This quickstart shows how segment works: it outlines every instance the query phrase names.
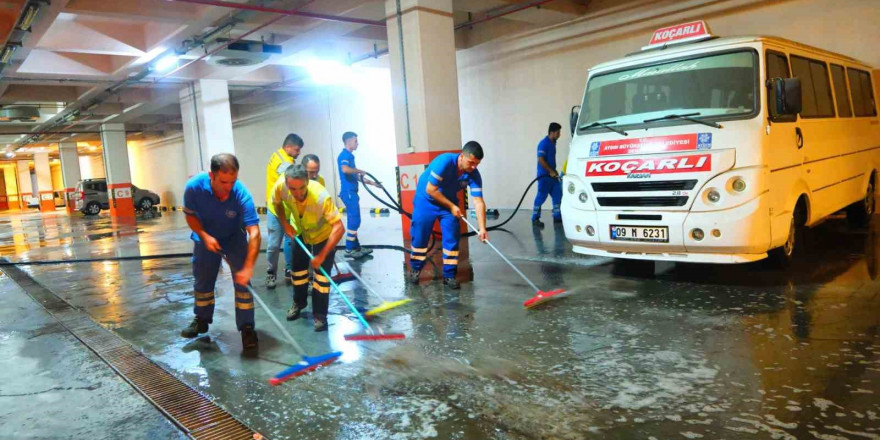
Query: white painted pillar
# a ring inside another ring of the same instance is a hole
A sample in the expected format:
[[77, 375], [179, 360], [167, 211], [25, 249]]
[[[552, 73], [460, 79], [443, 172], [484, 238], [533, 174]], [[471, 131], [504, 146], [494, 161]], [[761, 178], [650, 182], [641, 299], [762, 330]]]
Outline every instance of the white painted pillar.
[[62, 170], [62, 174], [66, 205], [68, 213], [75, 213], [75, 203], [71, 196], [75, 190], [77, 183], [81, 180], [81, 176], [79, 158], [76, 142], [63, 142], [59, 144], [59, 150]]
[[196, 81], [189, 87], [183, 89], [180, 93], [180, 101], [183, 126], [188, 177], [209, 170], [210, 159], [214, 154], [225, 153], [235, 154], [231, 114], [227, 80], [203, 80]]
[[[411, 213], [418, 178], [432, 160], [442, 153], [459, 151], [462, 147], [452, 0], [400, 0], [400, 12], [396, 0], [386, 0], [385, 5], [391, 76], [398, 169], [398, 188], [403, 208]], [[410, 219], [401, 215], [404, 242], [410, 241]], [[468, 253], [467, 240], [460, 244], [459, 261], [466, 262]], [[468, 265], [461, 265], [459, 272], [463, 278], [472, 279], [472, 271]], [[466, 195], [459, 199], [459, 205], [464, 208]], [[462, 232], [466, 231], [466, 226], [462, 224]]]
[[37, 179], [37, 186], [36, 191], [40, 201], [40, 208], [41, 212], [55, 212], [54, 193], [52, 183], [52, 179], [48, 153], [34, 153], [34, 160], [35, 172]]
[[104, 166], [106, 175], [111, 218], [134, 218], [135, 212], [132, 194], [129, 159], [124, 124], [101, 124], [101, 133], [103, 148]]
[[33, 195], [33, 189], [31, 181], [29, 165], [29, 161], [25, 160], [19, 160], [17, 163], [18, 178], [19, 182], [20, 208], [25, 211], [28, 207], [28, 201]]

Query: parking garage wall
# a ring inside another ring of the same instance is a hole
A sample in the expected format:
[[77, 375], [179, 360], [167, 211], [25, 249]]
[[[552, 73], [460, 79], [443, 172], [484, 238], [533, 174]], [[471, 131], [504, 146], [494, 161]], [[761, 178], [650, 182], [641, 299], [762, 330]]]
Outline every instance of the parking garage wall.
[[[480, 168], [487, 202], [490, 207], [514, 207], [521, 194], [521, 190], [536, 173], [536, 144], [545, 135], [549, 122], [556, 121], [563, 125], [563, 136], [558, 142], [557, 162], [560, 167], [567, 156], [569, 142], [568, 117], [571, 106], [581, 104], [588, 68], [599, 63], [623, 57], [647, 44], [654, 29], [669, 25], [704, 18], [713, 33], [720, 36], [753, 35], [775, 35], [844, 54], [880, 68], [880, 53], [872, 42], [880, 42], [880, 8], [877, 0], [850, 0], [838, 2], [823, 0], [779, 0], [771, 2], [758, 0], [684, 1], [598, 1], [591, 3], [595, 12], [567, 23], [501, 37], [457, 52], [463, 140], [479, 140], [487, 150], [487, 156]], [[482, 29], [480, 24], [472, 32], [491, 33], [493, 22], [488, 22]], [[525, 206], [530, 207], [533, 196], [528, 196]], [[484, 41], [491, 35], [476, 35]], [[460, 39], [459, 44], [467, 45], [467, 39]]]
[[[390, 90], [390, 75], [387, 69], [371, 72], [372, 84], [368, 87], [355, 85], [314, 87], [289, 101], [275, 104], [260, 111], [243, 115], [234, 115], [233, 122], [234, 145], [241, 167], [239, 178], [250, 190], [257, 206], [265, 206], [266, 165], [271, 154], [280, 147], [288, 133], [298, 133], [306, 142], [300, 158], [306, 154], [317, 154], [321, 160], [321, 171], [331, 195], [338, 196], [339, 173], [336, 166], [336, 159], [342, 148], [342, 134], [348, 130], [359, 134], [360, 146], [356, 153], [358, 167], [368, 170], [388, 185], [392, 193], [396, 192], [395, 175], [396, 156]], [[148, 142], [128, 141], [133, 184], [158, 192], [163, 206], [182, 206], [184, 185], [188, 179], [182, 134], [174, 134], [164, 139]], [[361, 208], [382, 207], [366, 193], [362, 191]]]

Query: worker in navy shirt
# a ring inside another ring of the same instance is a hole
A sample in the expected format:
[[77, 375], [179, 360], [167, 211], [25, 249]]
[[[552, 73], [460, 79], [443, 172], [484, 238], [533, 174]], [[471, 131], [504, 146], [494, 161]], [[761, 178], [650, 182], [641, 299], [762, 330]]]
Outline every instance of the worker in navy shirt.
[[485, 207], [483, 197], [481, 177], [477, 167], [483, 158], [483, 151], [479, 143], [471, 141], [464, 145], [461, 153], [447, 153], [437, 156], [419, 177], [414, 202], [411, 225], [411, 263], [410, 281], [414, 284], [418, 284], [421, 270], [424, 266], [427, 254], [429, 241], [435, 222], [439, 219], [442, 233], [443, 271], [443, 283], [453, 289], [460, 289], [460, 284], [456, 278], [459, 254], [460, 224], [459, 218], [463, 215], [458, 205], [458, 193], [468, 186], [476, 208], [479, 227], [479, 238], [484, 241], [488, 240]]
[[561, 125], [554, 122], [549, 125], [548, 135], [539, 142], [537, 149], [537, 163], [538, 192], [535, 198], [532, 219], [533, 226], [541, 227], [545, 225], [540, 221], [541, 207], [549, 195], [552, 199], [552, 211], [554, 223], [562, 223], [560, 207], [562, 195], [561, 183], [558, 178], [559, 174], [556, 170], [556, 142], [561, 135]]
[[371, 249], [361, 247], [357, 235], [361, 222], [358, 188], [358, 182], [379, 187], [378, 183], [364, 177], [365, 171], [356, 168], [354, 152], [358, 147], [358, 138], [356, 133], [348, 131], [344, 133], [342, 137], [344, 148], [337, 160], [341, 175], [340, 198], [345, 206], [347, 219], [346, 242], [346, 249], [345, 254], [347, 258], [356, 259], [364, 257], [372, 253]]
[[192, 231], [191, 237], [194, 242], [193, 263], [195, 305], [194, 309], [195, 319], [180, 335], [189, 339], [208, 331], [208, 327], [212, 322], [215, 300], [215, 283], [224, 255], [232, 271], [235, 296], [235, 312], [237, 329], [241, 332], [243, 350], [255, 349], [258, 343], [254, 319], [254, 301], [247, 287], [252, 276], [261, 241], [258, 218], [251, 194], [243, 184], [237, 180], [239, 165], [237, 158], [230, 154], [217, 154], [210, 159], [210, 173], [202, 173], [192, 177], [187, 183], [184, 194], [184, 209], [187, 223]]

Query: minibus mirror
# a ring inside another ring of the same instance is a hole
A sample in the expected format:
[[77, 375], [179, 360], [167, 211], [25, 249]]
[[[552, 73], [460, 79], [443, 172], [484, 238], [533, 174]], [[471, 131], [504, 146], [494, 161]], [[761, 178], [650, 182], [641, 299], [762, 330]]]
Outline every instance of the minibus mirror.
[[776, 98], [776, 107], [778, 115], [791, 115], [800, 114], [802, 107], [801, 82], [799, 78], [774, 78], [774, 86]]
[[575, 131], [579, 115], [579, 111], [582, 106], [576, 105], [571, 108], [570, 117], [570, 127], [571, 135], [573, 136]]

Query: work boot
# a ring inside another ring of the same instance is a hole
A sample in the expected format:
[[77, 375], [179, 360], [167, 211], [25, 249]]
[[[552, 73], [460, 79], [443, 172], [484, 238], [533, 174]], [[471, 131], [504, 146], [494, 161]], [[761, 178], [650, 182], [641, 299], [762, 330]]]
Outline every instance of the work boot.
[[252, 326], [246, 326], [241, 330], [242, 346], [244, 350], [255, 349], [258, 345], [258, 339], [257, 334]]
[[532, 222], [533, 227], [542, 228], [545, 226], [543, 222], [542, 223], [540, 219], [533, 219]]
[[412, 284], [417, 285], [419, 284], [420, 278], [420, 270], [411, 270], [409, 273], [409, 280]]
[[457, 279], [453, 278], [444, 278], [443, 283], [443, 284], [448, 286], [451, 289], [456, 290], [460, 289], [460, 283]]
[[290, 268], [289, 267], [285, 269], [285, 279], [287, 284], [292, 284], [291, 280], [292, 278], [292, 273]]
[[360, 251], [363, 256], [367, 256], [372, 254], [373, 253], [373, 249], [361, 247], [357, 249]]
[[286, 318], [288, 321], [293, 321], [298, 319], [301, 317], [301, 313], [303, 309], [299, 307], [295, 304], [293, 304], [289, 309], [287, 313]]
[[362, 253], [360, 248], [351, 251], [347, 250], [345, 252], [345, 256], [346, 258], [355, 260], [364, 257], [364, 254]]
[[203, 334], [207, 332], [209, 327], [209, 324], [203, 321], [198, 318], [194, 318], [188, 327], [181, 331], [180, 335], [185, 338], [192, 338], [196, 337], [200, 334]]
[[316, 316], [314, 320], [314, 331], [316, 332], [320, 332], [327, 331], [328, 327], [326, 317], [318, 316]]
[[267, 272], [267, 274], [265, 284], [266, 288], [270, 289], [274, 289], [276, 286], [276, 277], [275, 273], [270, 271], [271, 272]]

